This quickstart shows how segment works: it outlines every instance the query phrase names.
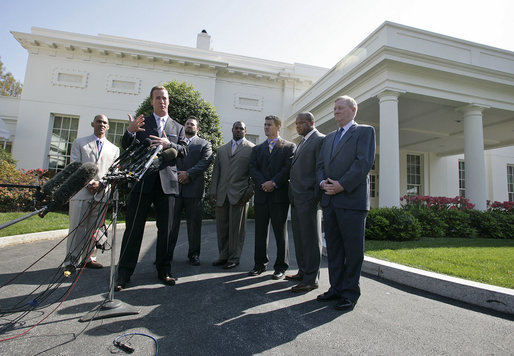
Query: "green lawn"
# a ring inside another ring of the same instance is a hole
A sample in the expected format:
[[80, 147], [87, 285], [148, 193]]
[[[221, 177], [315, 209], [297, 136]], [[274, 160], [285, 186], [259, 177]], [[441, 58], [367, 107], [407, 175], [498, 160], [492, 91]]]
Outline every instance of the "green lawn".
[[402, 242], [390, 241], [380, 241], [366, 240], [366, 255], [380, 259], [413, 267], [475, 281], [508, 288], [514, 288], [514, 240], [506, 240], [471, 238], [423, 238], [417, 241], [406, 241]]
[[[27, 219], [0, 230], [0, 237], [28, 233], [44, 231], [48, 231], [68, 228], [68, 213], [50, 212], [44, 218], [40, 218], [37, 214]], [[19, 213], [0, 213], [0, 224], [2, 224], [27, 214], [21, 212]]]

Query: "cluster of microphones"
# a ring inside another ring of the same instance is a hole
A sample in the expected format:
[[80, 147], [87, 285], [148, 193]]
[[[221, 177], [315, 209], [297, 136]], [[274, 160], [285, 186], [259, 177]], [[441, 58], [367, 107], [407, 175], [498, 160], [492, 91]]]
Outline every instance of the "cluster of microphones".
[[[119, 180], [138, 181], [143, 177], [146, 172], [158, 170], [161, 165], [175, 159], [177, 155], [177, 151], [173, 148], [169, 148], [164, 151], [162, 145], [154, 146], [148, 137], [142, 142], [136, 139], [133, 142], [114, 162], [109, 169], [106, 175], [100, 180], [104, 186]], [[98, 174], [98, 168], [94, 163], [90, 162], [82, 163], [78, 161], [73, 161], [44, 185], [39, 192], [36, 193], [36, 199], [40, 201], [50, 197], [51, 202], [39, 212], [39, 217], [44, 217], [48, 212], [68, 203], [70, 199], [89, 183]]]

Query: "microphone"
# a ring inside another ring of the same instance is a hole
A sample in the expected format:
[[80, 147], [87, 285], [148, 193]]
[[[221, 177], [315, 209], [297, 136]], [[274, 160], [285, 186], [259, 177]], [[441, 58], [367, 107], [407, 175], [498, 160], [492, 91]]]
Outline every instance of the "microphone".
[[153, 171], [158, 170], [161, 165], [161, 164], [170, 162], [174, 160], [177, 156], [179, 152], [175, 149], [170, 147], [169, 149], [163, 150], [158, 154], [158, 158], [154, 160], [149, 168], [150, 171]]
[[113, 162], [113, 165], [115, 165], [125, 159], [125, 157], [133, 154], [133, 152], [136, 148], [139, 145], [140, 141], [136, 139], [134, 139], [127, 149]]
[[177, 157], [178, 153], [178, 151], [174, 148], [171, 147], [167, 149], [162, 151], [159, 155], [159, 160], [163, 162], [169, 162], [173, 160]]
[[47, 212], [57, 207], [57, 206], [66, 204], [69, 200], [83, 188], [95, 177], [98, 172], [98, 168], [93, 162], [86, 162], [76, 171], [57, 189], [53, 195], [53, 201], [48, 205], [46, 210], [40, 213], [39, 216], [43, 218]]
[[137, 174], [137, 180], [140, 180], [145, 173], [148, 169], [154, 160], [163, 148], [163, 146], [162, 145], [158, 145], [154, 151], [151, 156], [146, 163], [140, 173], [139, 172], [135, 173]]
[[82, 162], [78, 161], [74, 161], [69, 164], [61, 171], [54, 176], [54, 177], [44, 184], [42, 188], [42, 192], [36, 192], [36, 200], [43, 200], [46, 196], [50, 196], [55, 193], [56, 190], [75, 172], [82, 166]]
[[148, 138], [147, 137], [131, 155], [127, 157], [126, 162], [127, 163], [122, 165], [120, 162], [120, 168], [123, 169], [127, 169], [140, 159], [142, 157], [147, 154], [147, 148], [151, 146], [151, 139]]

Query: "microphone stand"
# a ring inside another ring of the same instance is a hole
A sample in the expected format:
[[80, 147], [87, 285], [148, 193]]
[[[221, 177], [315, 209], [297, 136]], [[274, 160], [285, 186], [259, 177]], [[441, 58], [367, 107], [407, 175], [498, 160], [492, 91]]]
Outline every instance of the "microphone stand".
[[119, 208], [118, 201], [119, 197], [117, 185], [116, 184], [112, 193], [113, 203], [114, 203], [112, 224], [113, 228], [113, 232], [111, 254], [110, 279], [109, 292], [106, 300], [78, 320], [84, 322], [92, 320], [103, 319], [113, 317], [138, 314], [140, 310], [124, 302], [114, 299], [114, 295], [115, 281], [114, 277], [116, 264], [115, 265], [116, 245], [116, 235], [117, 217]]

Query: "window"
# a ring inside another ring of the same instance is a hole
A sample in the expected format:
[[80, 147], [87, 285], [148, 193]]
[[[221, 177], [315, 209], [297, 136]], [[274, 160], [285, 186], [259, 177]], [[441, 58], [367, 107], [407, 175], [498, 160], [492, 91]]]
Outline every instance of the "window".
[[4, 149], [6, 152], [11, 153], [12, 151], [12, 142], [7, 140], [0, 140], [0, 147]]
[[56, 172], [62, 170], [70, 161], [71, 149], [73, 141], [76, 139], [79, 120], [79, 118], [65, 115], [56, 114], [52, 114], [53, 126], [49, 150], [49, 158], [48, 169]]
[[507, 167], [507, 172], [508, 192], [508, 200], [513, 203], [514, 199], [514, 164], [508, 164]]
[[258, 135], [247, 134], [246, 136], [245, 134], [245, 138], [249, 141], [255, 144], [257, 144], [257, 141], [259, 137]]
[[422, 183], [422, 162], [421, 155], [415, 155], [407, 154], [407, 195], [418, 195], [423, 194]]
[[458, 164], [459, 182], [459, 196], [461, 197], [465, 197], [465, 163], [463, 160], [459, 160]]
[[122, 137], [127, 129], [128, 125], [128, 121], [114, 120], [109, 119], [109, 129], [106, 135], [107, 139], [117, 146], [121, 148], [121, 141]]
[[370, 198], [375, 198], [376, 196], [376, 175], [372, 174], [370, 174]]

